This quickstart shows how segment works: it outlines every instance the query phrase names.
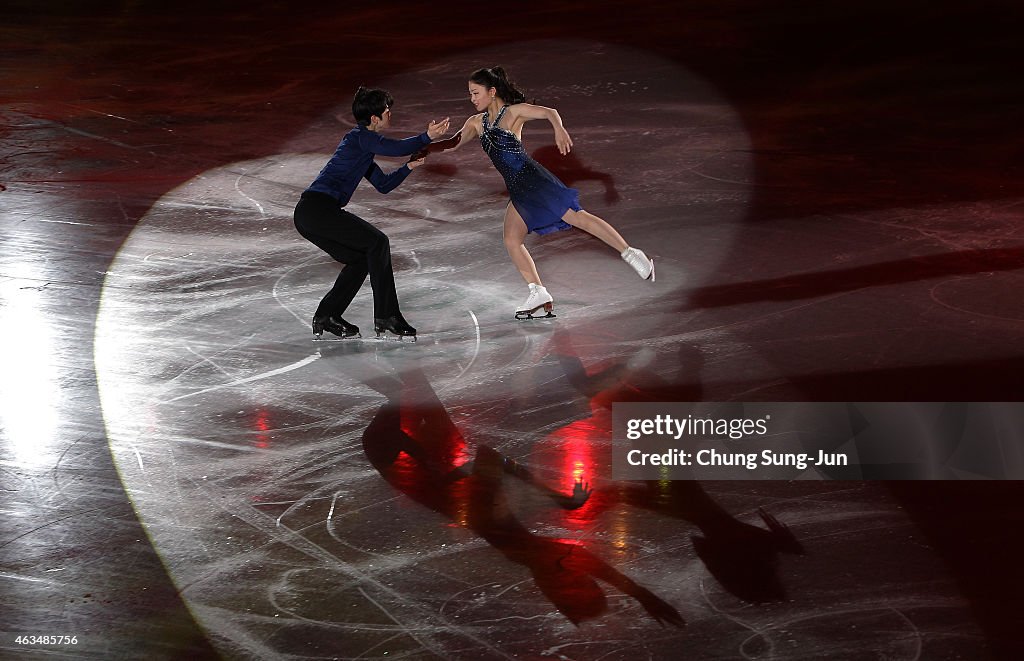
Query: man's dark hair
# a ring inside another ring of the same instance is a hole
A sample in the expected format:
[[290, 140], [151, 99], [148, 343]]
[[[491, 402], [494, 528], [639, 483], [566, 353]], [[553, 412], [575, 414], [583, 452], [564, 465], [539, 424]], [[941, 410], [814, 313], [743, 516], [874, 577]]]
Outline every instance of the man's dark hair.
[[371, 116], [382, 117], [385, 111], [393, 105], [393, 98], [386, 90], [367, 88], [361, 86], [356, 92], [353, 100], [352, 111], [355, 119], [361, 125], [366, 126], [371, 123]]

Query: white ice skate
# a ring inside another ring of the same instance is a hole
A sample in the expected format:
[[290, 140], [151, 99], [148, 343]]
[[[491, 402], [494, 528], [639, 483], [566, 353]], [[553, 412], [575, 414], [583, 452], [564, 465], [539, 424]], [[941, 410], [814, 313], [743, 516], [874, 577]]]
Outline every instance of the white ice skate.
[[646, 280], [655, 281], [655, 273], [653, 260], [649, 259], [642, 250], [631, 247], [627, 247], [620, 255], [624, 261], [632, 267], [640, 277]]
[[545, 287], [533, 283], [529, 283], [530, 294], [522, 305], [518, 307], [515, 313], [515, 318], [520, 320], [535, 319], [534, 313], [543, 308], [546, 314], [538, 318], [549, 318], [557, 316], [552, 313], [553, 305], [553, 298], [548, 292]]

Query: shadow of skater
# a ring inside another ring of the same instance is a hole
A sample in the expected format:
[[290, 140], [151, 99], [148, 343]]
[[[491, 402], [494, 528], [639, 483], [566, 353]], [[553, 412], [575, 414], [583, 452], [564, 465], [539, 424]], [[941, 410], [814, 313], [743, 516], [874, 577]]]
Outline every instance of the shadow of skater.
[[444, 162], [428, 161], [423, 167], [426, 172], [446, 177], [454, 177], [458, 172], [458, 168], [456, 164]]
[[673, 480], [666, 483], [658, 482], [630, 483], [618, 492], [619, 502], [687, 521], [697, 526], [702, 534], [690, 536], [697, 554], [709, 572], [723, 588], [738, 598], [754, 603], [777, 601], [786, 599], [786, 593], [778, 574], [778, 553], [802, 554], [805, 550], [789, 529], [762, 508], [756, 509], [767, 529], [739, 521], [716, 503], [696, 481]]
[[577, 625], [583, 620], [595, 617], [608, 610], [604, 593], [595, 579], [603, 581], [637, 600], [650, 616], [660, 623], [670, 623], [680, 627], [684, 622], [676, 609], [611, 566], [581, 544], [536, 535], [528, 531], [515, 517], [510, 508], [502, 482], [504, 471], [502, 457], [490, 447], [482, 446], [478, 449], [474, 465], [469, 515], [470, 527], [511, 560], [528, 568], [537, 586], [568, 619]]
[[539, 148], [531, 154], [532, 158], [540, 163], [567, 186], [571, 187], [578, 181], [596, 180], [604, 185], [604, 201], [609, 204], [616, 204], [620, 198], [612, 175], [591, 169], [584, 165], [575, 152], [563, 156], [555, 145], [548, 145]]
[[[802, 554], [805, 550], [789, 529], [760, 507], [757, 512], [767, 529], [739, 521], [714, 501], [698, 482], [691, 480], [658, 481], [613, 483], [597, 491], [589, 506], [594, 508], [590, 515], [621, 504], [652, 511], [662, 515], [684, 520], [696, 526], [701, 534], [691, 536], [695, 551], [708, 570], [721, 586], [737, 597], [755, 603], [783, 600], [786, 595], [777, 570], [779, 553]], [[644, 358], [637, 354], [627, 361], [604, 362], [598, 369], [587, 369], [574, 349], [572, 337], [568, 331], [561, 329], [554, 332], [553, 351], [571, 386], [589, 400], [595, 417], [604, 416], [602, 425], [589, 420], [584, 427], [589, 430], [611, 428], [608, 413], [613, 403], [631, 401], [679, 401], [680, 394], [692, 401], [699, 401], [702, 395], [699, 372], [704, 360], [695, 348], [683, 345], [679, 348], [678, 359], [681, 372], [676, 380], [686, 385], [672, 388], [661, 378], [647, 369], [654, 360], [654, 355]], [[516, 472], [525, 479], [534, 479], [528, 467], [517, 465]], [[605, 457], [599, 464], [609, 466], [612, 458]]]
[[[508, 559], [527, 568], [541, 592], [575, 625], [607, 612], [608, 604], [598, 579], [634, 598], [656, 622], [682, 626], [685, 622], [675, 608], [618, 571], [578, 542], [559, 540], [531, 533], [513, 514], [504, 484], [504, 474], [516, 475], [517, 464], [488, 446], [478, 446], [473, 456], [468, 452], [466, 443], [420, 370], [411, 370], [399, 378], [387, 377], [369, 380], [368, 385], [387, 397], [361, 438], [366, 456], [385, 480], [416, 501], [462, 525], [479, 535]], [[570, 497], [525, 476], [518, 476], [552, 498], [554, 503], [569, 510], [578, 507], [587, 501], [590, 489], [578, 481]]]
[[763, 301], [793, 301], [870, 288], [954, 276], [1018, 270], [1024, 263], [1024, 247], [976, 249], [913, 257], [877, 263], [788, 275], [769, 279], [703, 287], [690, 292], [689, 299], [680, 305], [679, 310], [723, 307]]

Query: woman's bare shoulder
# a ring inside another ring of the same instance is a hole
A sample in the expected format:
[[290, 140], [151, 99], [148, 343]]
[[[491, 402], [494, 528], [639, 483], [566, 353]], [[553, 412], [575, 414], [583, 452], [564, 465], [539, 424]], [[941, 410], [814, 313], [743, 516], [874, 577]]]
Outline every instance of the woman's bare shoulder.
[[524, 121], [535, 119], [540, 119], [546, 117], [550, 109], [530, 103], [522, 102], [509, 106], [507, 113], [510, 119], [515, 120], [521, 119]]

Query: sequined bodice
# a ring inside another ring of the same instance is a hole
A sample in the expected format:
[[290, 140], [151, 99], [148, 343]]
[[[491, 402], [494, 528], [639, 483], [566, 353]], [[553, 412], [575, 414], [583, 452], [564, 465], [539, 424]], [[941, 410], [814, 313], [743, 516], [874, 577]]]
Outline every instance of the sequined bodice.
[[512, 132], [498, 126], [508, 106], [503, 106], [492, 124], [486, 112], [482, 117], [481, 146], [505, 181], [511, 203], [525, 223], [528, 231], [543, 234], [571, 228], [563, 219], [567, 210], [580, 210], [577, 191], [567, 187], [552, 174], [528, 155], [520, 139]]
[[482, 117], [482, 131], [480, 137], [482, 147], [501, 174], [507, 178], [522, 167], [528, 157], [522, 143], [512, 132], [498, 126], [502, 118], [509, 106], [502, 107], [492, 125], [488, 118], [488, 113], [484, 113]]

